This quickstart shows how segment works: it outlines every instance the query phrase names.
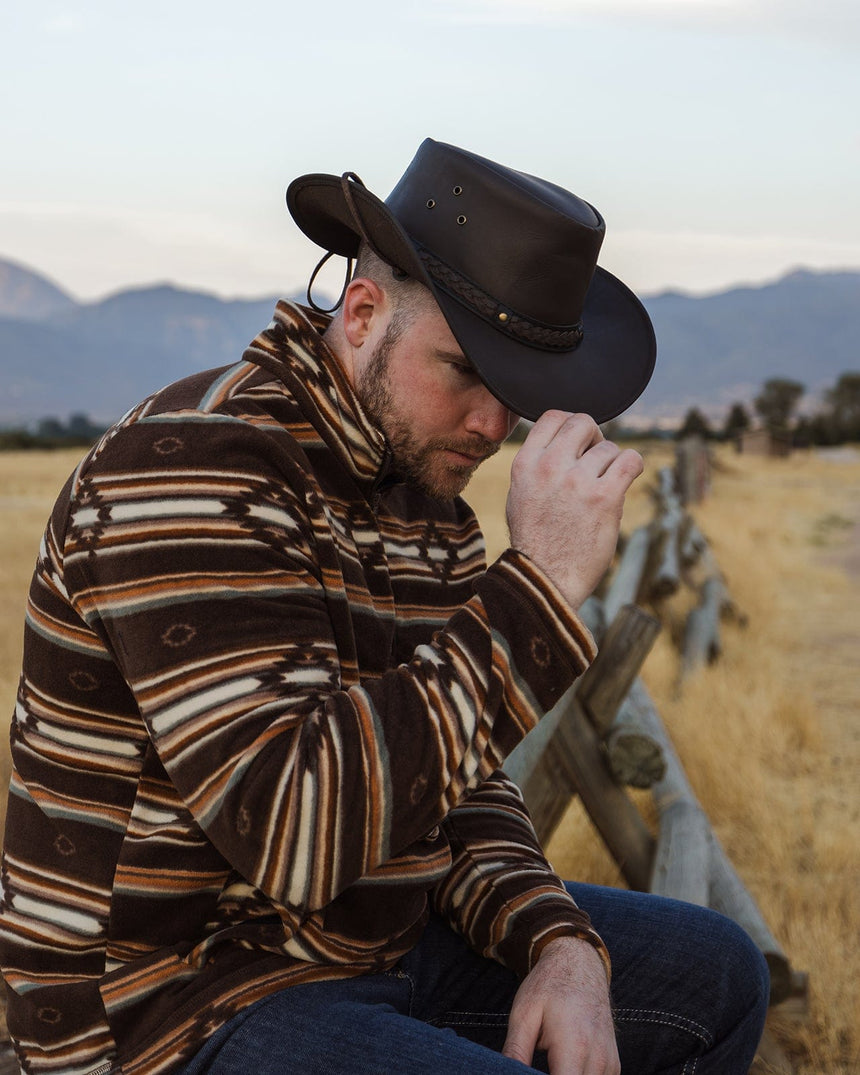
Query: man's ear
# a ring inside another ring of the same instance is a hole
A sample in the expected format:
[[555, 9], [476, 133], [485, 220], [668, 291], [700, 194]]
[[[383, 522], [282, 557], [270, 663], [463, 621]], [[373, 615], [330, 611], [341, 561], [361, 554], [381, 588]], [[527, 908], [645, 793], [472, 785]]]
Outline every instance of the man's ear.
[[360, 277], [352, 280], [345, 291], [342, 307], [342, 321], [344, 334], [352, 347], [359, 348], [378, 331], [387, 309], [387, 299], [382, 289], [372, 279]]

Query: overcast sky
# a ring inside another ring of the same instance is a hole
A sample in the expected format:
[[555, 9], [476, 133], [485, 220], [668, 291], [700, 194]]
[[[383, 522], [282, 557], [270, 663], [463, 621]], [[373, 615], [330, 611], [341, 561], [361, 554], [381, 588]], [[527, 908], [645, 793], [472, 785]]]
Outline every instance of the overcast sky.
[[130, 285], [169, 281], [231, 297], [292, 291], [304, 284], [318, 251], [295, 230], [283, 202], [288, 180], [304, 172], [353, 170], [384, 198], [427, 134], [564, 185], [597, 206], [608, 223], [601, 262], [642, 293], [673, 287], [698, 294], [736, 283], [770, 280], [797, 266], [860, 269], [860, 2], [854, 0], [424, 0], [300, 1], [151, 0], [135, 6], [116, 0], [0, 0], [0, 255], [44, 272], [79, 298], [92, 299]]

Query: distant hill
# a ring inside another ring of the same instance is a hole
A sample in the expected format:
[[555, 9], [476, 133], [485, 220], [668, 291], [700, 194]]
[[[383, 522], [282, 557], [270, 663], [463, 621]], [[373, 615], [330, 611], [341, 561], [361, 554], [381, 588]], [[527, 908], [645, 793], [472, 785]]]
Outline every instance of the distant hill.
[[653, 320], [658, 342], [658, 362], [651, 382], [632, 413], [644, 416], [681, 415], [691, 406], [722, 415], [732, 402], [752, 400], [765, 380], [779, 376], [798, 381], [813, 395], [834, 384], [841, 373], [860, 370], [860, 272], [824, 272], [796, 271], [771, 284], [754, 287], [739, 287], [702, 298], [667, 292], [642, 299]]
[[[0, 426], [26, 425], [47, 415], [62, 417], [78, 411], [104, 423], [114, 420], [140, 399], [168, 383], [191, 372], [236, 361], [246, 346], [270, 320], [277, 297], [226, 301], [212, 295], [165, 286], [119, 292], [99, 302], [82, 304], [70, 300], [44, 317], [0, 316]], [[34, 273], [34, 293], [40, 278]], [[0, 310], [6, 298], [0, 293]]]
[[22, 320], [38, 320], [74, 307], [75, 303], [71, 297], [48, 279], [16, 263], [0, 259], [0, 317], [10, 317]]
[[[0, 427], [30, 423], [46, 416], [64, 417], [79, 411], [99, 421], [110, 422], [148, 393], [185, 374], [236, 360], [250, 340], [268, 323], [277, 297], [226, 301], [212, 295], [165, 286], [126, 290], [94, 303], [78, 303], [36, 272], [0, 259]], [[703, 297], [667, 292], [642, 298], [654, 322], [658, 340], [658, 364], [650, 386], [628, 416], [641, 422], [682, 417], [691, 405], [720, 417], [734, 400], [750, 401], [768, 377], [786, 377], [799, 381], [813, 394], [834, 384], [841, 372], [860, 369], [860, 272], [819, 272], [797, 271], [770, 285], [738, 288]]]

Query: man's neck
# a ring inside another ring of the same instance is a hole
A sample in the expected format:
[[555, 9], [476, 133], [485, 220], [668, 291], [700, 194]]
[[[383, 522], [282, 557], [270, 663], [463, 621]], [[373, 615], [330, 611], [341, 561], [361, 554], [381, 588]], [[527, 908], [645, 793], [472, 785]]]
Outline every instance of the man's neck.
[[323, 340], [339, 364], [351, 386], [355, 390], [355, 373], [352, 350], [343, 330], [343, 326], [339, 314], [335, 314], [322, 336]]

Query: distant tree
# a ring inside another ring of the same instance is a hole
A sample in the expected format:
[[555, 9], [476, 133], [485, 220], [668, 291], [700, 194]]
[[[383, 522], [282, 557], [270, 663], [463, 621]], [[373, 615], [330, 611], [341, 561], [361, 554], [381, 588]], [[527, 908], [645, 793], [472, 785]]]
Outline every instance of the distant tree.
[[791, 435], [791, 443], [794, 448], [808, 448], [817, 443], [822, 443], [821, 434], [817, 426], [815, 417], [800, 416], [795, 424], [794, 428]]
[[769, 380], [764, 384], [761, 392], [754, 402], [757, 411], [770, 431], [775, 434], [785, 434], [788, 430], [792, 414], [804, 391], [804, 386], [796, 381], [778, 378]]
[[681, 426], [676, 433], [676, 438], [680, 440], [688, 436], [697, 435], [709, 440], [713, 435], [711, 428], [706, 418], [698, 408], [694, 407], [689, 409]]
[[33, 441], [43, 448], [53, 448], [67, 446], [87, 446], [95, 442], [105, 431], [105, 427], [93, 423], [86, 413], [77, 412], [71, 414], [67, 425], [54, 416], [43, 417], [38, 423]]
[[826, 393], [825, 398], [827, 409], [824, 416], [825, 421], [832, 427], [833, 433], [838, 440], [860, 440], [860, 372], [847, 372], [840, 376], [835, 386]]
[[88, 415], [84, 413], [77, 412], [70, 415], [67, 428], [69, 438], [81, 443], [90, 443], [96, 440], [105, 431], [105, 427], [94, 424]]
[[39, 442], [36, 436], [31, 432], [24, 429], [16, 428], [0, 430], [0, 451], [24, 450], [33, 448], [38, 446]]
[[43, 418], [39, 421], [37, 431], [39, 437], [45, 440], [54, 440], [64, 438], [67, 434], [67, 429], [60, 420], [55, 417], [51, 416]]
[[727, 440], [734, 440], [746, 431], [751, 426], [751, 418], [747, 410], [741, 402], [735, 402], [730, 409], [724, 423], [722, 431], [723, 437]]
[[70, 415], [67, 427], [68, 435], [72, 437], [89, 437], [93, 431], [93, 426], [87, 414], [77, 412]]

